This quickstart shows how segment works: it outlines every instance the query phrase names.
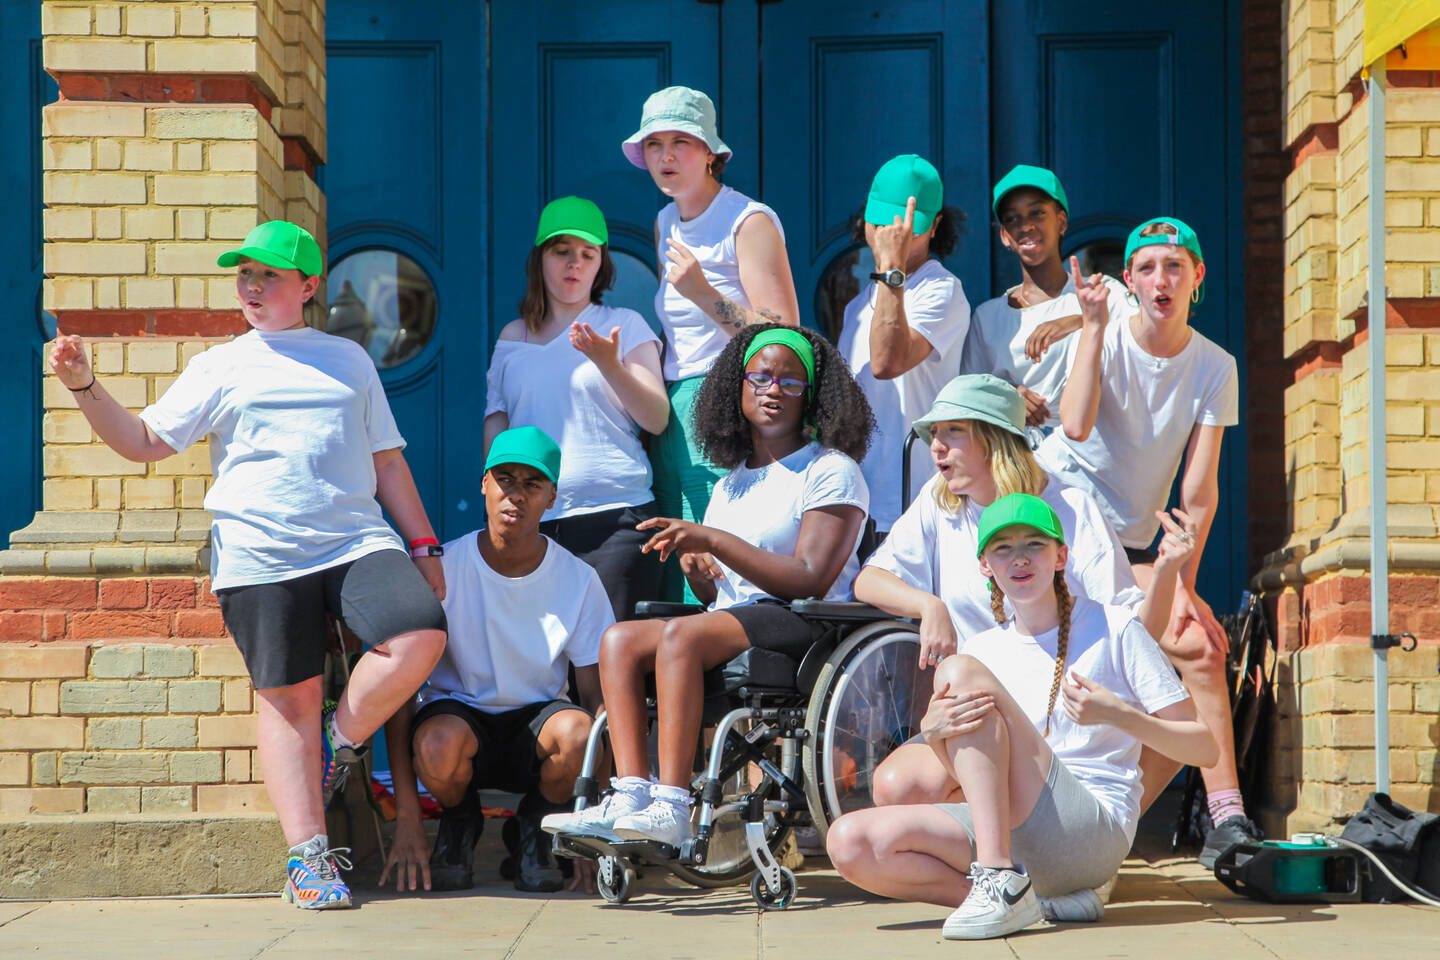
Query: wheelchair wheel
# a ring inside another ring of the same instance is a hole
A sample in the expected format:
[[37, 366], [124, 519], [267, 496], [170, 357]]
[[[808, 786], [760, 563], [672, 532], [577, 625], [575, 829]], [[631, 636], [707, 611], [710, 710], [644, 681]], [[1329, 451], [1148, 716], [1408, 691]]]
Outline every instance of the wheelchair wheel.
[[618, 857], [600, 857], [597, 863], [596, 879], [598, 891], [606, 902], [623, 904], [630, 899], [635, 873], [631, 865]]
[[873, 806], [872, 789], [874, 769], [896, 748], [916, 734], [932, 693], [933, 673], [918, 670], [919, 637], [913, 625], [897, 621], [884, 621], [866, 625], [842, 641], [820, 671], [807, 708], [806, 727], [812, 735], [802, 744], [802, 762], [807, 803], [822, 843], [832, 822], [846, 812]]
[[772, 894], [760, 873], [755, 873], [750, 883], [752, 897], [763, 910], [770, 911], [785, 910], [794, 900], [799, 889], [795, 874], [788, 868], [780, 867], [780, 891]]

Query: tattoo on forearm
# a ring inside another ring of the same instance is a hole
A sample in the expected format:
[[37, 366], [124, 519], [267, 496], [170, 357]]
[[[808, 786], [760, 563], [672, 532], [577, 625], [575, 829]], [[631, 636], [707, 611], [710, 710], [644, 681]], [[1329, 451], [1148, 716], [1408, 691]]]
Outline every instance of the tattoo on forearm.
[[714, 308], [716, 322], [735, 331], [747, 325], [764, 322], [782, 322], [778, 313], [765, 308], [751, 311], [740, 306], [728, 298], [721, 297], [715, 301]]

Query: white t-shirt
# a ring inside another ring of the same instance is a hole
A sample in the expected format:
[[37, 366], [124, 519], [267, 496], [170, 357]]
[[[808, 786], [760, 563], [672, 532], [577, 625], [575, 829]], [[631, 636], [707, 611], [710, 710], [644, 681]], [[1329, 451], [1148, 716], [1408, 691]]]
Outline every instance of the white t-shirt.
[[[534, 426], [543, 430], [562, 447], [562, 459], [555, 504], [542, 517], [549, 520], [651, 502], [651, 465], [638, 437], [640, 430], [594, 363], [572, 345], [564, 332], [543, 344], [506, 340], [497, 341], [487, 377], [486, 415], [505, 411], [511, 427]], [[593, 304], [577, 315], [576, 322], [589, 323], [602, 338], [620, 328], [619, 356], [623, 359], [636, 347], [659, 340], [638, 312]]]
[[165, 394], [139, 416], [167, 444], [178, 452], [209, 435], [213, 483], [203, 503], [213, 515], [211, 572], [213, 589], [282, 581], [347, 562], [381, 549], [404, 549], [404, 542], [385, 522], [377, 500], [373, 453], [404, 446], [372, 359], [353, 341], [305, 327], [275, 332], [252, 331], [197, 355]]
[[[880, 531], [889, 530], [906, 506], [901, 491], [903, 444], [913, 421], [926, 413], [941, 388], [957, 373], [961, 351], [970, 324], [969, 307], [959, 279], [933, 258], [907, 277], [903, 295], [906, 323], [932, 345], [931, 353], [912, 369], [890, 380], [878, 380], [871, 371], [869, 342], [878, 286], [873, 280], [847, 305], [837, 346], [869, 401], [878, 427], [861, 467], [871, 494], [871, 513]], [[936, 471], [926, 443], [917, 442], [911, 449], [911, 496]]]
[[[959, 368], [962, 374], [990, 373], [1012, 384], [1028, 388], [1046, 400], [1050, 415], [1043, 427], [1047, 432], [1060, 424], [1059, 404], [1065, 383], [1073, 363], [1078, 331], [1051, 345], [1038, 363], [1032, 363], [1025, 354], [1025, 344], [1039, 326], [1050, 321], [1079, 315], [1081, 311], [1072, 280], [1068, 280], [1060, 295], [1048, 301], [1020, 309], [1010, 306], [1009, 298], [1016, 288], [976, 306]], [[1109, 291], [1108, 310], [1111, 324], [1128, 319], [1136, 310], [1128, 299], [1128, 291], [1120, 281], [1106, 275], [1104, 282]]]
[[1130, 322], [1111, 322], [1104, 331], [1100, 376], [1101, 393], [1095, 425], [1086, 441], [1071, 441], [1062, 430], [1053, 431], [1035, 453], [1041, 464], [1065, 483], [1091, 491], [1126, 546], [1136, 548], [1149, 547], [1160, 525], [1153, 513], [1164, 508], [1195, 425], [1232, 426], [1238, 422], [1238, 382], [1235, 358], [1193, 328], [1188, 345], [1173, 358], [1159, 358], [1148, 353], [1135, 341]]
[[[757, 469], [742, 465], [730, 471], [716, 484], [704, 517], [704, 525], [728, 532], [765, 551], [794, 556], [804, 512], [827, 506], [851, 505], [866, 511], [870, 497], [858, 464], [845, 454], [812, 442], [786, 457]], [[710, 609], [715, 610], [752, 603], [771, 596], [724, 564], [719, 564], [725, 577], [715, 582], [719, 594]], [[848, 601], [859, 564], [855, 554], [863, 528], [849, 547], [847, 563], [823, 599]]]
[[495, 713], [560, 698], [565, 690], [569, 663], [581, 668], [597, 664], [602, 633], [615, 622], [611, 605], [595, 570], [548, 537], [545, 556], [537, 568], [525, 576], [512, 578], [497, 573], [480, 555], [477, 530], [445, 545], [442, 560], [447, 589], [444, 603], [449, 633], [446, 648], [419, 697], [421, 704], [444, 697], [460, 700], [482, 711]]
[[774, 210], [741, 194], [725, 185], [702, 213], [688, 222], [681, 219], [676, 203], [665, 205], [656, 218], [661, 282], [653, 303], [667, 342], [663, 367], [664, 379], [668, 382], [704, 375], [731, 338], [702, 309], [680, 293], [667, 278], [667, 239], [672, 238], [684, 244], [700, 263], [705, 277], [718, 293], [745, 308], [752, 306], [740, 282], [735, 236], [744, 220], [757, 212], [769, 217], [784, 240], [784, 230]]
[[[1066, 673], [1075, 672], [1114, 693], [1123, 702], [1151, 714], [1189, 698], [1168, 659], [1128, 607], [1103, 606], [1087, 599], [1075, 600], [1067, 640]], [[1079, 725], [1068, 718], [1064, 710], [1058, 694], [1046, 741], [1053, 753], [1124, 829], [1130, 841], [1134, 840], [1142, 792], [1138, 762], [1142, 748], [1140, 740], [1108, 724]], [[993, 628], [964, 642], [958, 652], [978, 658], [996, 677], [1025, 712], [1038, 731], [1044, 731], [1057, 650], [1058, 629], [1033, 638], [1020, 633], [1012, 620], [1007, 626]]]
[[[955, 515], [941, 509], [934, 496], [934, 487], [944, 480], [937, 475], [925, 486], [866, 564], [889, 572], [911, 586], [940, 598], [946, 604], [958, 634], [963, 639], [996, 627], [991, 608], [988, 580], [982, 575], [976, 554], [979, 520], [984, 508], [967, 498], [963, 508]], [[1069, 550], [1065, 579], [1072, 595], [1135, 609], [1145, 597], [1136, 584], [1122, 546], [1093, 498], [1082, 489], [1064, 486], [1052, 477], [1040, 495], [1058, 514]]]

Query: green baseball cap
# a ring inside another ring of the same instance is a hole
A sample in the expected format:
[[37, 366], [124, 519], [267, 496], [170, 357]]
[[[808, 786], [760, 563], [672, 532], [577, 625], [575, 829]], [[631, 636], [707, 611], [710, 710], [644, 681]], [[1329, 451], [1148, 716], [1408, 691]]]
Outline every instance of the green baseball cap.
[[[1177, 218], [1171, 217], [1157, 217], [1146, 221], [1138, 226], [1130, 233], [1126, 244], [1123, 262], [1127, 271], [1133, 254], [1142, 246], [1158, 244], [1171, 244], [1183, 247], [1191, 252], [1199, 262], [1203, 263], [1204, 259], [1197, 233], [1187, 224]], [[1169, 229], [1164, 232], [1141, 236], [1141, 230], [1156, 224], [1162, 225]], [[1204, 299], [1204, 285], [1202, 280], [1195, 302], [1198, 303]]]
[[913, 232], [917, 235], [927, 232], [943, 205], [943, 187], [939, 173], [931, 163], [916, 154], [905, 154], [894, 157], [881, 166], [872, 180], [864, 212], [864, 222], [876, 225], [892, 225], [897, 217], [903, 220], [909, 197], [916, 197], [916, 207], [913, 219]]
[[573, 195], [553, 200], [545, 206], [540, 215], [535, 242], [536, 247], [557, 236], [572, 235], [597, 245], [608, 244], [608, 228], [602, 212], [595, 202]]
[[1024, 436], [1025, 404], [1017, 389], [1005, 381], [990, 374], [974, 374], [954, 377], [941, 389], [930, 409], [923, 417], [913, 422], [912, 428], [919, 440], [926, 443], [930, 441], [929, 431], [933, 423], [962, 420], [980, 420], [1002, 428], [1020, 436]]
[[983, 510], [979, 523], [977, 557], [981, 556], [989, 542], [1007, 527], [1018, 525], [1031, 526], [1064, 545], [1065, 541], [1063, 529], [1056, 513], [1045, 501], [1036, 496], [1023, 493], [1013, 493], [998, 499]]
[[216, 259], [220, 267], [233, 267], [244, 257], [272, 266], [287, 269], [297, 269], [307, 276], [315, 276], [324, 273], [324, 258], [318, 244], [310, 232], [294, 223], [282, 220], [272, 220], [256, 226], [247, 234], [240, 248], [223, 253]]
[[561, 461], [561, 449], [545, 431], [533, 426], [525, 426], [506, 430], [497, 435], [491, 446], [484, 468], [487, 473], [495, 466], [510, 463], [524, 464], [540, 470], [554, 483], [558, 483]]
[[1038, 190], [1053, 199], [1068, 212], [1069, 206], [1068, 197], [1057, 175], [1050, 170], [1042, 167], [1024, 164], [1017, 164], [995, 184], [992, 194], [992, 211], [998, 220], [1001, 202], [1006, 194], [1018, 188], [1030, 188]]

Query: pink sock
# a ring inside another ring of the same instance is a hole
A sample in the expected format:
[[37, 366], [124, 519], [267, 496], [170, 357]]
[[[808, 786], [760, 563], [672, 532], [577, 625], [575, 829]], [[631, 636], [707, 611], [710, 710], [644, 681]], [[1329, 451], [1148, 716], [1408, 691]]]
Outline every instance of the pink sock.
[[1240, 789], [1216, 790], [1208, 794], [1207, 803], [1212, 822], [1217, 825], [1234, 816], [1246, 816]]

